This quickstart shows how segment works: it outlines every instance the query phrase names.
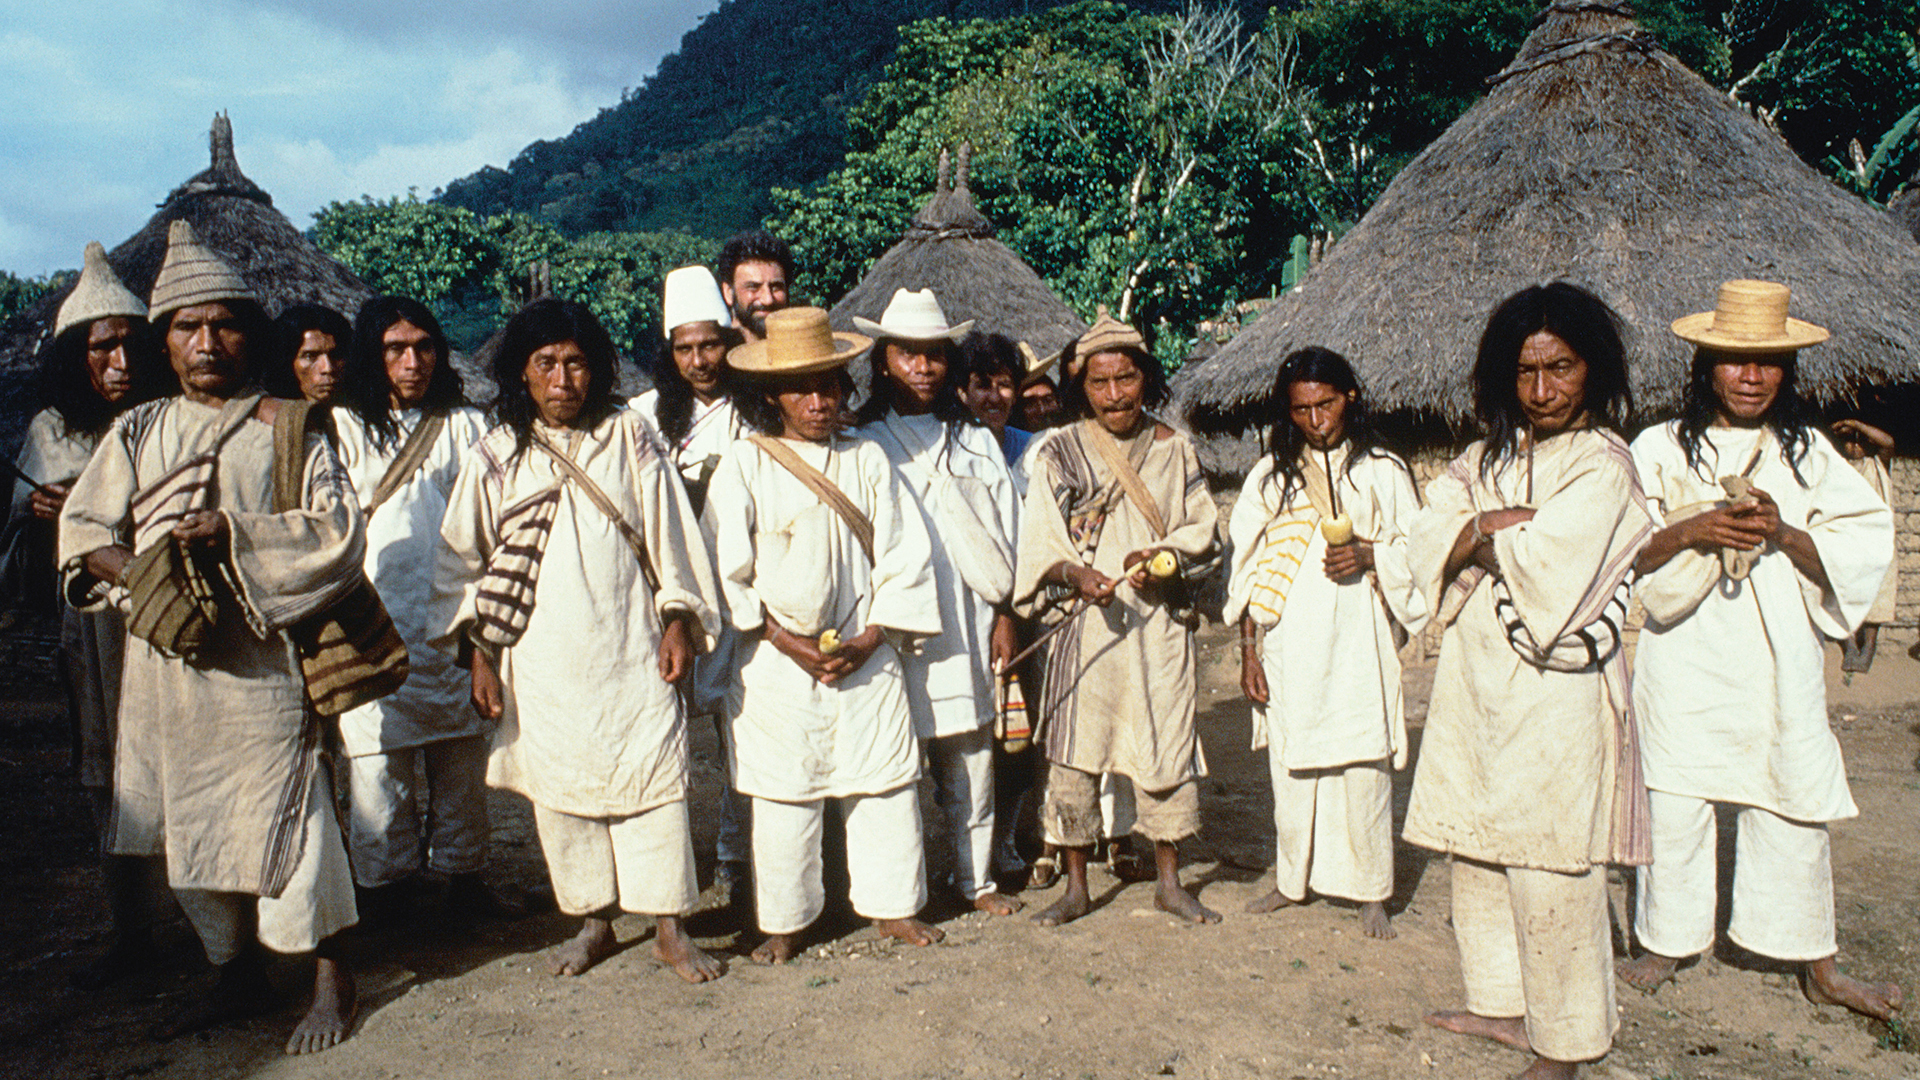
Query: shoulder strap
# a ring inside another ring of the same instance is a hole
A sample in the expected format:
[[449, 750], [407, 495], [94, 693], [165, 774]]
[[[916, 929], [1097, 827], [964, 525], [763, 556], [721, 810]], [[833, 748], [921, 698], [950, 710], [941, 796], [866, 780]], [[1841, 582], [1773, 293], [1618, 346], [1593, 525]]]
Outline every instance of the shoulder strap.
[[273, 422], [274, 463], [273, 467], [274, 513], [284, 513], [300, 508], [304, 501], [304, 493], [301, 489], [305, 471], [305, 443], [311, 411], [310, 401], [302, 400], [280, 400]]
[[[1128, 497], [1145, 518], [1156, 540], [1164, 539], [1167, 533], [1164, 516], [1141, 478], [1111, 434], [1095, 420], [1082, 421], [1086, 441], [1092, 444], [1109, 470], [1114, 474]], [[1150, 430], [1143, 437], [1153, 438]]]
[[756, 432], [749, 437], [754, 444], [804, 484], [827, 506], [849, 526], [871, 563], [875, 562], [874, 541], [874, 528], [871, 522], [832, 481], [777, 438]]
[[533, 433], [533, 445], [547, 454], [576, 486], [613, 524], [638, 559], [650, 589], [657, 593], [660, 587], [643, 536], [628, 522], [606, 493], [569, 457], [550, 444], [537, 429]]
[[364, 515], [368, 518], [418, 472], [447, 422], [445, 413], [425, 414], [383, 475], [370, 499], [364, 508]]

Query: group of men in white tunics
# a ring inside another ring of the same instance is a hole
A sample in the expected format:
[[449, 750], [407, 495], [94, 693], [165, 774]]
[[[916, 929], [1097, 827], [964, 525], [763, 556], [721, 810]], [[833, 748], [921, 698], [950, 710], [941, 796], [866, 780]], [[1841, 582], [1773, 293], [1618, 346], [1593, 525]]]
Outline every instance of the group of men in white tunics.
[[[689, 807], [689, 719], [718, 718], [744, 840], [718, 854], [751, 878], [761, 962], [791, 959], [826, 906], [823, 841], [830, 812], [843, 822], [851, 906], [889, 937], [933, 943], [918, 783], [928, 768], [951, 843], [956, 898], [996, 915], [1020, 909], [995, 886], [995, 736], [1021, 656], [1037, 655], [1044, 840], [1062, 854], [1068, 887], [1034, 919], [1055, 926], [1091, 912], [1087, 859], [1104, 834], [1101, 789], [1123, 780], [1154, 858], [1156, 904], [1197, 924], [1220, 919], [1180, 883], [1178, 844], [1200, 829], [1195, 646], [1200, 584], [1231, 556], [1225, 613], [1242, 633], [1242, 680], [1273, 775], [1277, 848], [1274, 889], [1249, 907], [1266, 913], [1318, 894], [1357, 902], [1366, 935], [1392, 937], [1392, 775], [1409, 757], [1397, 651], [1407, 634], [1441, 627], [1440, 660], [1403, 837], [1449, 855], [1468, 1010], [1428, 1019], [1534, 1052], [1530, 1076], [1559, 1076], [1606, 1052], [1616, 1026], [1604, 866], [1637, 865], [1635, 936], [1647, 954], [1619, 968], [1632, 985], [1654, 988], [1712, 942], [1715, 801], [1741, 806], [1731, 938], [1759, 954], [1804, 965], [1808, 997], [1886, 1017], [1901, 995], [1838, 973], [1826, 823], [1856, 813], [1825, 713], [1820, 641], [1853, 632], [1881, 589], [1892, 553], [1890, 511], [1826, 440], [1794, 388], [1795, 352], [1826, 335], [1786, 315], [1785, 287], [1731, 281], [1715, 310], [1674, 325], [1699, 350], [1679, 419], [1623, 441], [1631, 394], [1617, 320], [1599, 299], [1565, 283], [1523, 290], [1490, 318], [1473, 377], [1486, 434], [1418, 495], [1406, 463], [1381, 448], [1352, 366], [1324, 348], [1286, 357], [1273, 390], [1280, 413], [1220, 541], [1215, 505], [1191, 442], [1156, 418], [1167, 380], [1140, 333], [1105, 314], [1063, 356], [1061, 399], [1076, 421], [1028, 440], [1015, 469], [1002, 438], [965, 411], [956, 325], [931, 291], [901, 289], [864, 335], [833, 333], [821, 309], [786, 306], [790, 255], [754, 239], [725, 283], [696, 266], [668, 276], [661, 362], [682, 380], [625, 406], [608, 332], [584, 304], [548, 297], [517, 312], [495, 343], [491, 425], [466, 404], [432, 313], [400, 297], [370, 301], [351, 328], [297, 314], [280, 342], [290, 389], [333, 406], [330, 426], [257, 391], [271, 327], [241, 277], [179, 222], [149, 302], [129, 295], [97, 252], [59, 319], [71, 393], [34, 424], [32, 512], [58, 515], [65, 597], [125, 650], [110, 754], [111, 796], [99, 800], [108, 853], [158, 860], [221, 976], [212, 1004], [179, 1029], [263, 1007], [259, 950], [317, 953], [314, 999], [288, 1050], [323, 1050], [351, 1030], [355, 994], [334, 942], [385, 889], [432, 869], [467, 909], [511, 911], [481, 883], [487, 834], [483, 781], [530, 800], [558, 906], [582, 926], [552, 957], [556, 974], [581, 974], [612, 952], [620, 912], [653, 916], [655, 956], [691, 982], [724, 973], [685, 929], [698, 895]], [[381, 597], [410, 660], [399, 689], [338, 717], [348, 799], [343, 844], [302, 635], [365, 582]], [[174, 395], [130, 364], [149, 319], [178, 385]], [[1621, 641], [1633, 597], [1648, 611], [1632, 681]], [[131, 907], [108, 959], [110, 969], [145, 948]], [[849, 362], [865, 353], [873, 387], [851, 423]]]

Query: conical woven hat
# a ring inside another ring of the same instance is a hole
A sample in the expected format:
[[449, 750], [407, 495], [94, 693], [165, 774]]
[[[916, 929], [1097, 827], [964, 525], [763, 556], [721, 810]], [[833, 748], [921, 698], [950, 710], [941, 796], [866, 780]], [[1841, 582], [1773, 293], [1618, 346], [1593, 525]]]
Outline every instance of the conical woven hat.
[[164, 323], [167, 315], [186, 307], [226, 300], [258, 300], [233, 266], [203, 245], [190, 224], [181, 218], [170, 223], [167, 252], [154, 284], [150, 300], [150, 317], [157, 324]]
[[147, 314], [147, 306], [126, 288], [107, 261], [105, 248], [97, 241], [90, 241], [85, 248], [83, 269], [74, 289], [58, 310], [55, 323], [55, 335], [59, 336], [74, 327], [90, 323], [101, 318], [120, 316], [144, 319]]
[[741, 345], [728, 352], [728, 363], [735, 371], [753, 374], [802, 374], [839, 367], [871, 346], [871, 340], [861, 335], [831, 332], [827, 311], [814, 307], [794, 307], [766, 314], [766, 339]]
[[1694, 344], [1722, 352], [1755, 353], [1792, 351], [1826, 341], [1830, 335], [1826, 329], [1787, 315], [1790, 291], [1785, 284], [1739, 279], [1724, 282], [1719, 288], [1715, 310], [1681, 317], [1670, 324], [1674, 334]]

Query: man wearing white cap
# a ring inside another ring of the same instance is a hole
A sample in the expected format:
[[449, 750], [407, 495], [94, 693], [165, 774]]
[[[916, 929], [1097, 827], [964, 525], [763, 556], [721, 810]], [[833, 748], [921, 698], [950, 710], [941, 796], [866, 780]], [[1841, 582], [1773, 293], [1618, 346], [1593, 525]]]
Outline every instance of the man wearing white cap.
[[1633, 688], [1652, 812], [1653, 862], [1638, 871], [1635, 935], [1646, 953], [1619, 968], [1626, 982], [1649, 992], [1673, 977], [1681, 959], [1703, 953], [1713, 941], [1717, 903], [1715, 801], [1739, 807], [1730, 938], [1753, 953], [1803, 965], [1802, 988], [1808, 999], [1885, 1019], [1901, 1007], [1900, 987], [1859, 981], [1838, 971], [1828, 822], [1856, 816], [1838, 743], [1827, 723], [1822, 638], [1849, 635], [1869, 611], [1893, 556], [1892, 513], [1821, 432], [1818, 415], [1795, 389], [1797, 350], [1827, 340], [1827, 330], [1787, 316], [1789, 290], [1782, 284], [1735, 280], [1722, 284], [1715, 311], [1680, 318], [1672, 330], [1697, 348], [1679, 419], [1646, 430], [1631, 445], [1636, 467], [1662, 526], [1636, 560], [1647, 623], [1639, 644]]
[[126, 603], [129, 615], [121, 710], [110, 839], [115, 854], [165, 856], [170, 884], [220, 974], [211, 1009], [181, 1020], [181, 1031], [263, 1011], [273, 1002], [255, 940], [280, 953], [317, 952], [313, 1004], [286, 1044], [289, 1054], [324, 1050], [348, 1036], [353, 1014], [353, 981], [332, 956], [329, 938], [356, 920], [351, 874], [322, 757], [321, 731], [288, 630], [337, 602], [359, 583], [365, 538], [358, 502], [325, 439], [301, 432], [285, 433], [299, 510], [274, 513], [278, 402], [251, 389], [269, 325], [238, 273], [201, 244], [188, 223], [175, 220], [149, 305], [182, 388], [181, 396], [142, 405], [118, 418], [76, 482], [61, 514], [59, 547], [67, 598], [85, 611]]
[[[703, 511], [708, 483], [726, 452], [746, 431], [731, 398], [726, 366], [726, 351], [742, 341], [711, 271], [702, 265], [679, 267], [668, 274], [663, 284], [663, 348], [653, 369], [654, 387], [635, 398], [634, 408], [666, 443], [670, 459], [679, 470], [695, 514]], [[732, 676], [735, 635], [724, 625], [712, 649], [696, 659], [694, 675], [687, 693], [691, 714], [712, 716], [724, 739], [725, 696]], [[723, 785], [717, 845], [716, 885], [725, 902], [732, 902], [735, 883], [745, 883], [750, 855], [741, 825], [742, 813], [730, 782]]]
[[735, 445], [713, 480], [708, 507], [715, 529], [716, 567], [729, 618], [741, 636], [741, 662], [731, 709], [733, 774], [738, 791], [753, 798], [752, 833], [757, 918], [768, 939], [752, 953], [760, 963], [785, 963], [799, 950], [799, 935], [825, 908], [821, 840], [827, 801], [836, 801], [844, 821], [852, 907], [885, 935], [913, 944], [930, 945], [944, 935], [914, 918], [927, 901], [918, 793], [920, 759], [900, 656], [915, 641], [941, 632], [927, 531], [880, 447], [839, 433], [840, 412], [852, 387], [844, 365], [870, 343], [858, 335], [832, 335], [822, 309], [788, 308], [767, 316], [768, 338], [736, 348], [728, 359], [744, 380], [736, 402], [756, 435]]
[[[165, 382], [146, 318], [146, 305], [121, 284], [98, 241], [87, 244], [82, 275], [56, 315], [54, 343], [46, 352], [40, 376], [45, 407], [30, 423], [18, 458], [12, 510], [15, 522], [33, 516], [32, 535], [50, 537], [71, 486], [116, 415], [161, 393]], [[117, 608], [82, 612], [60, 604], [62, 649], [81, 785], [87, 790], [103, 841], [111, 814], [111, 790], [125, 624]], [[77, 976], [82, 989], [95, 989], [147, 964], [152, 959], [151, 912], [146, 896], [149, 860], [104, 851], [103, 869], [112, 920], [112, 939], [107, 952]], [[51, 539], [30, 549], [49, 560], [37, 573], [51, 574]]]
[[998, 892], [991, 871], [995, 816], [993, 734], [996, 671], [1013, 659], [1016, 647], [1015, 623], [1008, 603], [1013, 581], [1016, 494], [1012, 477], [992, 432], [970, 414], [960, 397], [956, 343], [972, 329], [972, 320], [951, 325], [932, 291], [899, 289], [877, 322], [856, 317], [855, 326], [872, 337], [870, 395], [858, 412], [859, 434], [883, 447], [904, 488], [913, 495], [930, 535], [941, 630], [903, 659], [916, 736], [925, 744], [950, 825], [955, 856], [953, 883], [962, 898], [980, 910], [1005, 916], [1020, 909], [1020, 902]]

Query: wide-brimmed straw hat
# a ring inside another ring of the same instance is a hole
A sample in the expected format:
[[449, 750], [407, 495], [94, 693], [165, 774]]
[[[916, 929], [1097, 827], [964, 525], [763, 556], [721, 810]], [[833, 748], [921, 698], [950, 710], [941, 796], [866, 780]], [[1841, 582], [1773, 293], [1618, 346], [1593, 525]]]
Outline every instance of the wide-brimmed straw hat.
[[945, 340], [958, 342], [974, 327], [974, 319], [951, 325], [931, 288], [914, 291], [902, 288], [896, 291], [878, 322], [856, 316], [853, 321], [858, 329], [877, 338], [890, 338], [911, 341]]
[[1790, 289], [1784, 284], [1736, 278], [1720, 285], [1715, 310], [1680, 317], [1670, 325], [1674, 334], [1695, 345], [1723, 352], [1748, 353], [1782, 352], [1796, 350], [1826, 341], [1831, 334], [1825, 328], [1787, 316]]
[[86, 245], [82, 272], [73, 290], [57, 311], [55, 323], [55, 336], [63, 334], [69, 329], [104, 318], [117, 316], [144, 319], [147, 315], [147, 305], [125, 287], [108, 262], [105, 248], [97, 241], [91, 241]]
[[663, 282], [663, 335], [670, 339], [675, 328], [692, 323], [711, 321], [724, 329], [732, 325], [731, 314], [711, 271], [703, 265], [689, 265], [672, 270]]
[[149, 303], [151, 320], [157, 325], [164, 324], [169, 313], [191, 306], [230, 300], [258, 300], [238, 273], [229, 263], [206, 247], [186, 219], [176, 219], [170, 223], [167, 250], [153, 287]]
[[840, 367], [873, 345], [871, 340], [859, 334], [835, 333], [830, 328], [827, 311], [816, 307], [793, 307], [770, 312], [765, 316], [766, 336], [763, 340], [741, 344], [728, 353], [727, 361], [735, 371], [751, 374], [803, 374]]
[[1019, 380], [1019, 386], [1023, 388], [1047, 376], [1049, 372], [1061, 355], [1061, 350], [1057, 350], [1045, 357], [1039, 356], [1028, 342], [1020, 341], [1015, 344], [1022, 358], [1024, 370]]

